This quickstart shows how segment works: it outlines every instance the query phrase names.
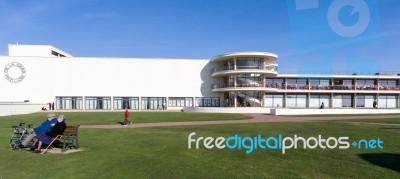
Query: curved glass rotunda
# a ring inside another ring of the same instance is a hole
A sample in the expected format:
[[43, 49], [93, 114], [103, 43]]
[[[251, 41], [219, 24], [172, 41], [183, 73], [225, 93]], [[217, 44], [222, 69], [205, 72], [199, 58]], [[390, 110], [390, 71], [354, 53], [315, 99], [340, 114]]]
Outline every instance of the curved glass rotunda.
[[278, 65], [274, 63], [278, 57], [276, 54], [263, 52], [242, 52], [238, 53], [233, 53], [225, 54], [214, 57], [211, 61], [215, 67], [212, 70], [211, 74], [217, 83], [213, 84], [212, 89], [213, 92], [218, 94], [223, 101], [223, 106], [228, 107], [263, 107], [263, 99], [266, 92], [276, 92], [280, 88], [282, 84], [274, 83], [267, 83], [266, 79], [269, 77], [274, 77], [278, 75]]

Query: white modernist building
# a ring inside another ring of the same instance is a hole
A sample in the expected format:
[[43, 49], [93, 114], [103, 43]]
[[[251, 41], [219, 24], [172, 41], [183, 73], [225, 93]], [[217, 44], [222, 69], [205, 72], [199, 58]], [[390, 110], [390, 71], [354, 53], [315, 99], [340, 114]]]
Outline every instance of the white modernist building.
[[375, 99], [379, 108], [399, 108], [399, 91], [400, 77], [396, 74], [387, 74], [377, 73], [373, 75], [349, 74], [338, 75], [332, 74], [327, 75], [315, 74], [310, 75], [290, 74], [278, 74], [277, 55], [272, 53], [260, 52], [246, 52], [223, 54], [210, 59], [169, 59], [147, 58], [98, 58], [76, 57], [52, 46], [38, 45], [9, 45], [9, 56], [0, 57], [0, 67], [3, 71], [4, 77], [0, 78], [1, 91], [0, 96], [0, 104], [36, 104], [48, 108], [47, 103], [55, 103], [55, 108], [61, 110], [111, 110], [128, 108], [134, 110], [173, 109], [212, 107], [260, 108], [268, 110], [272, 108], [319, 108], [323, 102], [325, 108], [372, 108]]

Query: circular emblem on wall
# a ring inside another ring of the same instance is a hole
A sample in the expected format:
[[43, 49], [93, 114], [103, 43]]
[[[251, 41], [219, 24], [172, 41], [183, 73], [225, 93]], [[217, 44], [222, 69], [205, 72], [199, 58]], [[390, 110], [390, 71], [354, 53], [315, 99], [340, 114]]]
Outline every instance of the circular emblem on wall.
[[26, 71], [25, 67], [21, 64], [17, 62], [12, 62], [8, 64], [7, 64], [4, 69], [4, 75], [7, 80], [13, 83], [17, 83], [22, 81], [25, 77], [26, 75]]

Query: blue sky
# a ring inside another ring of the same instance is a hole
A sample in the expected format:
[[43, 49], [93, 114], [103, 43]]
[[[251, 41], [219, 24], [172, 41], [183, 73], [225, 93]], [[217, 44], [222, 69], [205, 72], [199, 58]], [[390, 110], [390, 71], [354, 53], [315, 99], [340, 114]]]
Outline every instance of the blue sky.
[[[249, 1], [241, 0], [139, 0], [124, 1], [90, 0], [45, 0], [41, 1], [29, 0], [16, 1], [12, 0], [2, 0], [0, 4], [0, 55], [7, 55], [7, 44], [51, 44], [76, 56], [91, 57], [149, 57], [172, 58], [209, 58], [222, 53], [242, 51], [264, 51], [278, 54], [280, 69], [341, 70], [346, 69], [369, 70], [376, 71], [381, 70], [400, 71], [399, 49], [400, 35], [400, 1], [394, 0], [367, 0], [369, 6], [371, 21], [366, 31], [354, 38], [337, 38], [327, 24], [328, 9], [331, 5], [331, 1], [313, 0], [307, 1], [315, 8], [307, 9], [293, 10], [293, 4], [300, 3], [305, 0], [253, 0]], [[360, 17], [360, 13], [352, 14], [352, 7], [348, 6], [340, 11], [339, 15], [344, 25], [350, 26], [356, 23]], [[314, 3], [319, 3], [317, 9]]]

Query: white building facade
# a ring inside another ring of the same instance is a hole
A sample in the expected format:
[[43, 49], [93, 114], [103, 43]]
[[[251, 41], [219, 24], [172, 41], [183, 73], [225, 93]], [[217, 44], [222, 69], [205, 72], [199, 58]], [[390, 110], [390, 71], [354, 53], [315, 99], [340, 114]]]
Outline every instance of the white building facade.
[[134, 110], [181, 109], [185, 107], [244, 107], [271, 108], [319, 108], [323, 102], [326, 108], [372, 108], [373, 101], [377, 100], [379, 108], [399, 108], [399, 91], [400, 78], [397, 74], [355, 75], [320, 75], [278, 74], [277, 55], [272, 53], [260, 52], [246, 52], [225, 54], [217, 56], [212, 59], [167, 59], [145, 58], [95, 58], [75, 57], [57, 48], [50, 46], [26, 45], [9, 45], [9, 56], [0, 57], [0, 67], [3, 72], [3, 76], [0, 80], [0, 102], [20, 102], [46, 104], [55, 102], [55, 109], [64, 110], [115, 110], [127, 108]]

